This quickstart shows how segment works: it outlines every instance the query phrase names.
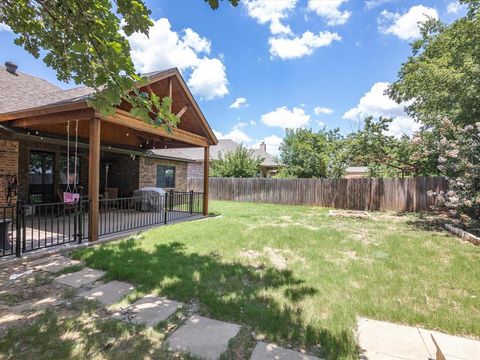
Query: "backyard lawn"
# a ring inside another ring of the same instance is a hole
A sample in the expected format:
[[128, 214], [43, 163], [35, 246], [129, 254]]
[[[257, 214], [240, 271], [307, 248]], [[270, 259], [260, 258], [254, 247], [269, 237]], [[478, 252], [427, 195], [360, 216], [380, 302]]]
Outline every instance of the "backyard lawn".
[[[359, 359], [355, 333], [356, 317], [360, 316], [425, 327], [476, 338], [480, 338], [480, 248], [451, 236], [420, 216], [388, 213], [373, 213], [371, 219], [359, 219], [330, 217], [327, 209], [302, 206], [284, 206], [248, 203], [212, 202], [211, 210], [216, 216], [207, 219], [159, 227], [132, 238], [74, 252], [73, 256], [84, 261], [90, 267], [107, 270], [107, 278], [127, 281], [135, 285], [136, 291], [128, 297], [130, 301], [152, 292], [187, 303], [188, 310], [152, 330], [111, 320], [107, 311], [76, 299], [68, 292], [61, 295], [63, 305], [17, 324], [0, 337], [0, 359], [94, 358], [98, 359], [171, 358], [161, 343], [193, 311], [209, 317], [241, 324], [242, 331], [229, 348], [226, 359], [248, 359], [255, 342], [253, 337], [330, 359]], [[16, 295], [0, 296], [0, 302], [15, 304], [28, 295], [22, 290]], [[49, 284], [51, 278], [33, 278], [38, 286], [29, 292], [41, 292], [44, 286], [59, 292]]]
[[480, 338], [480, 249], [438, 230], [420, 216], [377, 213], [369, 220], [331, 217], [326, 209], [301, 206], [283, 206], [251, 203], [213, 202], [210, 209], [217, 217], [153, 229], [136, 238], [76, 252], [75, 256], [85, 261], [88, 266], [106, 270], [109, 278], [132, 282], [138, 288], [132, 299], [153, 291], [172, 299], [185, 302], [198, 301], [200, 313], [217, 319], [240, 323], [254, 333], [256, 337], [331, 358], [348, 358], [357, 356], [357, 348], [354, 333], [357, 315], [434, 329]]

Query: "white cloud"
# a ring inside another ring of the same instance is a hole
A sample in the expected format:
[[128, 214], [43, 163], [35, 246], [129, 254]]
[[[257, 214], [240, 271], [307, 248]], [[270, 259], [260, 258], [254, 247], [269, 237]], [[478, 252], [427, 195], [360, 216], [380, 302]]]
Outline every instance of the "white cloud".
[[248, 106], [247, 99], [243, 97], [238, 97], [230, 106], [230, 108], [232, 108], [239, 109], [237, 108]]
[[308, 5], [308, 10], [315, 12], [319, 16], [323, 18], [327, 21], [327, 24], [331, 26], [345, 24], [349, 18], [352, 12], [347, 11], [343, 11], [339, 10], [339, 7], [348, 0], [309, 0]]
[[333, 113], [333, 110], [327, 107], [315, 107], [314, 110], [315, 115], [326, 114], [328, 115]]
[[184, 35], [182, 38], [184, 45], [193, 49], [195, 52], [200, 53], [204, 52], [209, 54], [211, 50], [211, 42], [205, 38], [201, 38], [199, 34], [189, 28], [184, 30]]
[[305, 113], [304, 109], [294, 107], [291, 111], [285, 105], [261, 116], [261, 122], [270, 127], [291, 128], [299, 128], [303, 127], [308, 123], [310, 119], [310, 115]]
[[220, 58], [210, 58], [211, 42], [189, 28], [183, 30], [181, 34], [171, 29], [171, 25], [168, 19], [162, 18], [155, 21], [149, 32], [149, 36], [139, 33], [135, 33], [128, 37], [132, 49], [131, 54], [137, 70], [144, 73], [169, 68], [176, 67], [181, 71], [190, 71], [190, 76], [187, 82], [193, 93], [207, 100], [222, 97], [228, 93], [228, 83], [225, 68]]
[[407, 115], [404, 110], [405, 104], [398, 104], [387, 96], [385, 93], [390, 83], [386, 82], [377, 82], [372, 87], [359, 101], [359, 103], [353, 108], [344, 113], [343, 118], [361, 123], [365, 117], [371, 116], [376, 117], [386, 117], [395, 119], [390, 125], [389, 132], [392, 135], [399, 136], [403, 134], [411, 135], [415, 131], [419, 129], [420, 125]]
[[242, 130], [244, 127], [248, 125], [248, 123], [244, 122], [240, 122], [236, 124], [232, 127], [232, 128], [228, 133], [224, 134], [221, 132], [214, 130], [213, 129], [214, 133], [218, 139], [230, 139], [238, 143], [250, 143], [253, 139]]
[[187, 84], [192, 92], [199, 95], [206, 100], [210, 100], [222, 97], [229, 93], [227, 86], [229, 84], [226, 76], [225, 67], [219, 59], [215, 58], [212, 59], [208, 58], [203, 58], [197, 67], [192, 72]]
[[279, 148], [283, 140], [283, 139], [275, 135], [271, 135], [264, 138], [253, 145], [252, 146], [253, 149], [257, 149], [259, 148], [261, 143], [264, 142], [266, 145], [266, 151], [271, 154], [275, 156], [279, 154], [280, 153], [280, 149]]
[[457, 1], [452, 1], [454, 2], [449, 3], [447, 7], [447, 13], [452, 14], [457, 14], [464, 10], [467, 7], [463, 4], [461, 4]]
[[411, 7], [405, 14], [393, 13], [386, 10], [383, 10], [378, 20], [379, 24], [379, 30], [386, 34], [392, 34], [403, 40], [412, 40], [420, 37], [420, 24], [428, 20], [429, 17], [436, 19], [440, 18], [436, 9], [427, 7], [422, 5], [417, 5]]
[[230, 133], [225, 134], [223, 138], [226, 139], [230, 139], [238, 143], [247, 143], [252, 141], [252, 139], [243, 131], [237, 128], [233, 129], [229, 132]]
[[272, 37], [269, 39], [270, 47], [270, 53], [274, 56], [280, 57], [282, 59], [290, 59], [299, 58], [303, 56], [312, 54], [315, 49], [321, 47], [328, 46], [334, 41], [340, 41], [341, 37], [336, 33], [332, 33], [327, 31], [315, 34], [307, 30], [302, 36], [290, 38], [284, 37]]
[[3, 23], [0, 23], [0, 32], [4, 31], [7, 32], [13, 32], [11, 28], [9, 28], [11, 27]]
[[376, 7], [390, 2], [394, 1], [396, 0], [369, 0], [365, 1], [365, 8], [370, 10]]
[[288, 16], [288, 13], [296, 7], [297, 0], [273, 0], [269, 1], [261, 0], [245, 0], [243, 3], [249, 16], [257, 20], [258, 23], [263, 24], [269, 23], [271, 34], [291, 34], [292, 32], [289, 26], [282, 23]]

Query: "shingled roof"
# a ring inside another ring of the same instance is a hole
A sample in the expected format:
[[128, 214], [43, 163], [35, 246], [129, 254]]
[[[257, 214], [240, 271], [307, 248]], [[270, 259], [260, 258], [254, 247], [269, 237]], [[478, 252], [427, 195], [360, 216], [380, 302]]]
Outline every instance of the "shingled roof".
[[[7, 113], [30, 109], [57, 104], [74, 102], [82, 100], [86, 100], [94, 93], [94, 89], [85, 86], [81, 86], [70, 89], [64, 90], [43, 79], [18, 71], [14, 74], [8, 72], [5, 66], [0, 66], [0, 113]], [[156, 76], [171, 69], [143, 74], [147, 77], [151, 77]]]
[[[203, 148], [171, 148], [169, 149], [158, 149], [150, 150], [151, 153], [157, 156], [191, 162], [203, 162], [204, 158]], [[233, 151], [242, 145], [230, 139], [220, 139], [218, 144], [210, 147], [210, 160], [218, 160], [222, 154]], [[274, 157], [269, 153], [260, 149], [252, 149], [255, 157], [256, 155], [263, 160], [261, 166], [273, 167], [278, 165]]]

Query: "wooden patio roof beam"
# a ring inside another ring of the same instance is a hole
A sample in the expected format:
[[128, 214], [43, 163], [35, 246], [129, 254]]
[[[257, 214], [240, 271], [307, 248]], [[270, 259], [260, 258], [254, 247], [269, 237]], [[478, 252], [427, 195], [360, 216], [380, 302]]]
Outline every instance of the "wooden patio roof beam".
[[32, 116], [27, 118], [14, 120], [8, 124], [12, 127], [18, 127], [22, 128], [31, 127], [38, 125], [52, 125], [61, 123], [65, 123], [71, 121], [79, 120], [79, 121], [92, 119], [94, 115], [93, 109], [83, 109], [81, 110], [72, 111], [65, 113], [61, 113], [45, 115]]
[[191, 133], [187, 131], [176, 128], [172, 129], [172, 134], [160, 127], [156, 128], [146, 123], [141, 120], [131, 116], [128, 112], [117, 109], [115, 115], [104, 116], [97, 112], [95, 112], [95, 116], [107, 122], [118, 125], [153, 135], [160, 137], [171, 139], [183, 142], [194, 146], [205, 147], [210, 145], [208, 139], [199, 135]]

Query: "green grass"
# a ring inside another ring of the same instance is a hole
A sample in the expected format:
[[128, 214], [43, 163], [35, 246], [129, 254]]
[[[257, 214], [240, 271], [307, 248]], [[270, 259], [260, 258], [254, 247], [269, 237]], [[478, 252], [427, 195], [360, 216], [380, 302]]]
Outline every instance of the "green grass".
[[421, 218], [413, 215], [397, 216], [378, 215], [377, 220], [367, 220], [329, 217], [326, 209], [308, 207], [226, 202], [212, 202], [212, 211], [222, 215], [213, 218], [161, 227], [151, 230], [136, 238], [78, 251], [73, 255], [92, 267], [106, 270], [109, 278], [132, 282], [138, 288], [132, 298], [154, 291], [173, 299], [185, 302], [195, 299], [199, 301], [201, 313], [219, 319], [238, 323], [248, 327], [259, 337], [285, 346], [290, 345], [330, 358], [354, 358], [358, 355], [354, 333], [357, 316], [361, 316], [436, 329], [450, 333], [480, 337], [480, 248], [443, 233], [426, 229]]

